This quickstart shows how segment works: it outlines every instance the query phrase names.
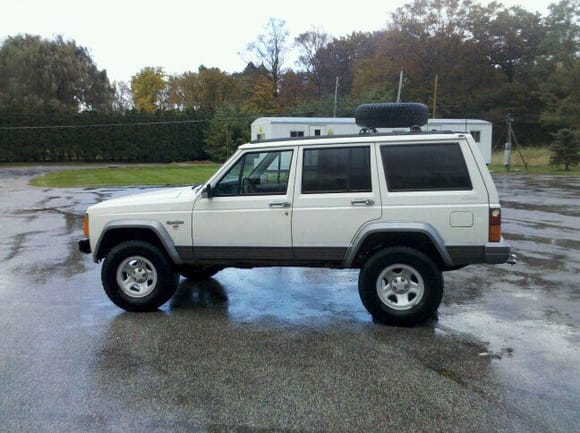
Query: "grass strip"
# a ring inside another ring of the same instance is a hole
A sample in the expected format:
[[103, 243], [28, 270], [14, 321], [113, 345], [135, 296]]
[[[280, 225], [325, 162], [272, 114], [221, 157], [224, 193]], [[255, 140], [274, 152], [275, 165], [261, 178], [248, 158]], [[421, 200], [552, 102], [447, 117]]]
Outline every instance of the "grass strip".
[[493, 153], [491, 163], [488, 167], [490, 171], [499, 174], [542, 174], [565, 175], [580, 175], [580, 167], [571, 167], [570, 171], [565, 171], [563, 167], [558, 167], [550, 166], [550, 149], [546, 147], [526, 147], [521, 150], [528, 164], [528, 172], [526, 173], [525, 168], [517, 151], [512, 150], [512, 164], [509, 172], [507, 172], [503, 164], [504, 152], [498, 151]]
[[47, 173], [32, 179], [30, 183], [35, 186], [44, 187], [93, 187], [116, 186], [149, 185], [179, 185], [198, 184], [204, 182], [215, 173], [220, 166], [219, 164], [191, 164], [193, 165], [176, 166], [172, 165], [168, 166], [161, 165], [147, 166], [117, 166], [102, 168], [91, 168], [69, 169]]

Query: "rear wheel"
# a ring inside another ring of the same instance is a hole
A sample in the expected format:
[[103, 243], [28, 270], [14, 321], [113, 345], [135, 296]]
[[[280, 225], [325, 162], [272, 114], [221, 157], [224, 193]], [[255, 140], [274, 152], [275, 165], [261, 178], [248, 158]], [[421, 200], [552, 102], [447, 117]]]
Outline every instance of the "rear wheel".
[[171, 263], [159, 248], [149, 243], [140, 241], [130, 241], [119, 244], [108, 253], [102, 266], [101, 277], [106, 294], [116, 305], [128, 311], [151, 311], [155, 310], [169, 300], [176, 291], [178, 283], [178, 274], [174, 272]]
[[424, 254], [414, 249], [405, 247], [383, 249], [370, 258], [361, 270], [359, 277], [359, 292], [362, 302], [374, 319], [382, 323], [388, 324], [409, 326], [419, 324], [430, 318], [435, 312], [440, 304], [443, 292], [443, 277], [439, 268]]

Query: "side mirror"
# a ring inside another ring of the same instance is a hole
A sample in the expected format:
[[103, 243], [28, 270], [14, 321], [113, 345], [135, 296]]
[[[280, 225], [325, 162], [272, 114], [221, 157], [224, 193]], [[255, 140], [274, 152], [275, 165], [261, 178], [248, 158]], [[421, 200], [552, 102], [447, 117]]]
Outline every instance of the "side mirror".
[[202, 191], [202, 197], [210, 199], [213, 197], [213, 191], [211, 185], [212, 184], [207, 184]]

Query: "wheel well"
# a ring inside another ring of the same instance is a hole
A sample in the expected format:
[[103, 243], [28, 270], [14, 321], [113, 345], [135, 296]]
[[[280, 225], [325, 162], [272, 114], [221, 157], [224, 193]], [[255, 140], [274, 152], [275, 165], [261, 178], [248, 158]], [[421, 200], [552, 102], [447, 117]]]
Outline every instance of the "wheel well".
[[104, 235], [99, 245], [99, 249], [96, 256], [97, 260], [104, 258], [112, 248], [125, 241], [136, 240], [149, 243], [157, 247], [170, 259], [165, 247], [156, 234], [152, 229], [142, 228], [115, 228], [107, 231]]
[[446, 269], [441, 255], [431, 239], [427, 234], [419, 232], [381, 232], [377, 233], [373, 233], [366, 237], [358, 249], [351, 267], [362, 267], [365, 262], [377, 251], [388, 247], [407, 247], [415, 249], [423, 253], [432, 259], [435, 264], [441, 269]]

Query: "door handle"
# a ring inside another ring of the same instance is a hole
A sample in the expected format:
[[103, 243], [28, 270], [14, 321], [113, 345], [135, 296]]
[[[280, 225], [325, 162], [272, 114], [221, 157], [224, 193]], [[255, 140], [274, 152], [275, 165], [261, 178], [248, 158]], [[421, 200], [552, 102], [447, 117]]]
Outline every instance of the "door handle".
[[370, 206], [374, 205], [375, 201], [371, 199], [367, 199], [365, 200], [353, 200], [351, 201], [351, 205], [356, 206]]
[[273, 202], [269, 204], [270, 209], [271, 208], [288, 208], [292, 205], [291, 204], [290, 202]]

